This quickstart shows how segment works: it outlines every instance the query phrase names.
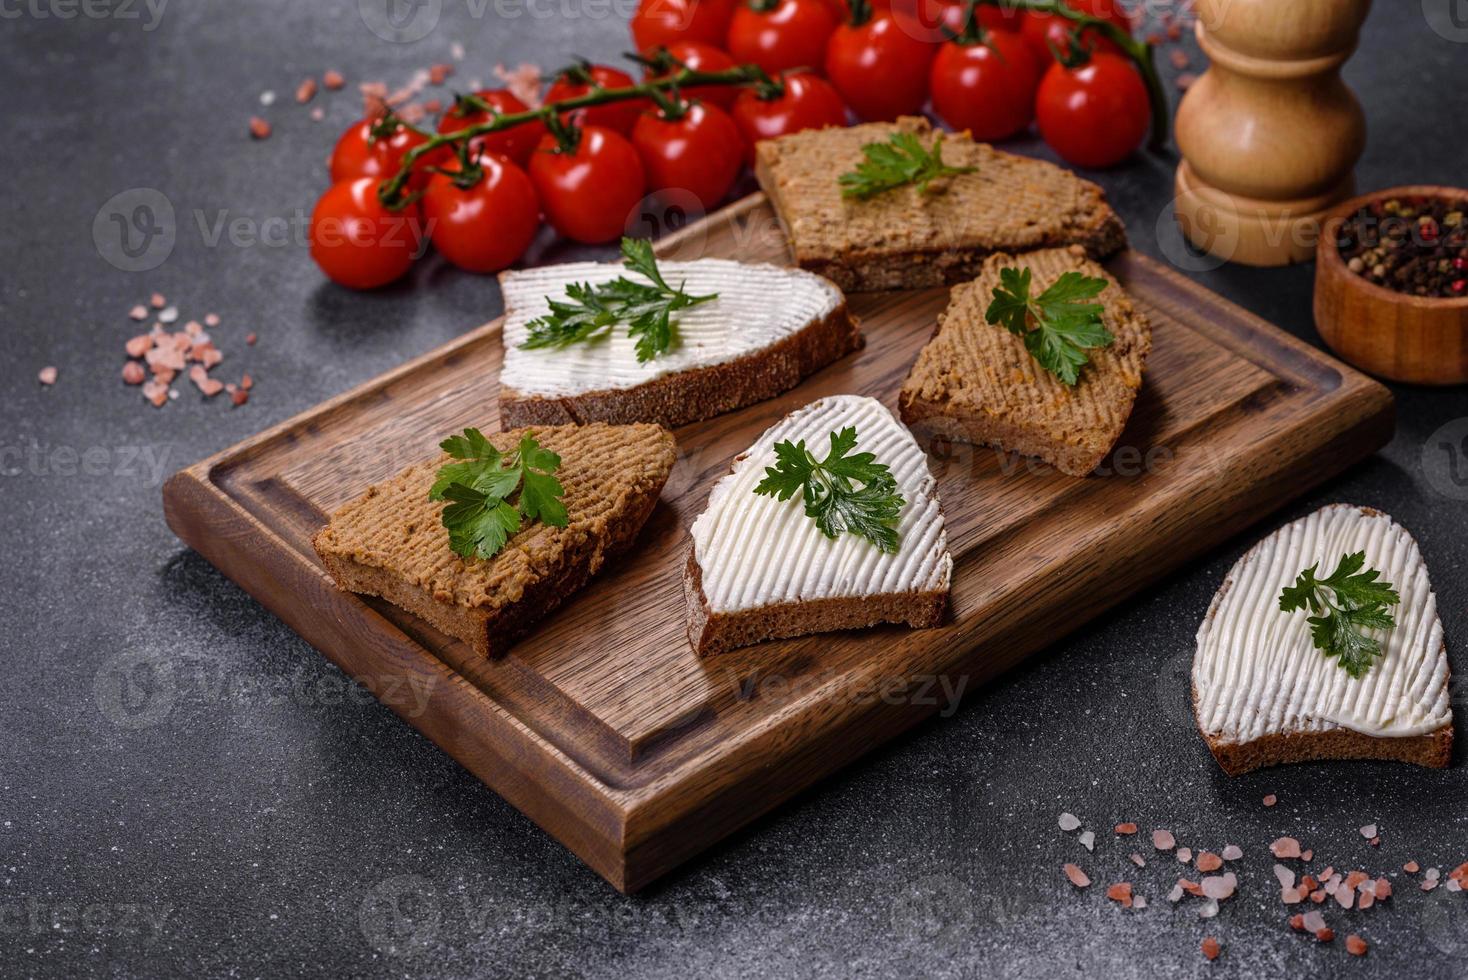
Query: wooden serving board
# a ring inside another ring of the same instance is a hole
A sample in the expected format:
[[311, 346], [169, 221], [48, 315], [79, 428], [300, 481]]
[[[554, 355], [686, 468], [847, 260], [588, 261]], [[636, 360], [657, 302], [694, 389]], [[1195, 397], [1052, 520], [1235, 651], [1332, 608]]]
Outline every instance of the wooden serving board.
[[[768, 643], [701, 662], [688, 647], [681, 585], [688, 528], [732, 458], [782, 415], [821, 396], [845, 392], [873, 395], [893, 408], [902, 381], [946, 301], [946, 290], [852, 296], [868, 345], [779, 398], [678, 430], [679, 461], [637, 546], [500, 660], [486, 661], [407, 614], [336, 590], [308, 544], [329, 511], [408, 464], [432, 456], [441, 437], [468, 425], [498, 429], [495, 385], [502, 356], [497, 321], [173, 476], [163, 491], [167, 519], [176, 533], [413, 725], [624, 892], [636, 889], [939, 708], [942, 682], [968, 691], [1387, 442], [1393, 429], [1392, 397], [1383, 387], [1142, 255], [1127, 252], [1109, 264], [1153, 322], [1154, 345], [1143, 391], [1107, 474], [1078, 480], [991, 449], [930, 445], [955, 569], [948, 625], [932, 630], [882, 628]], [[764, 199], [756, 194], [660, 243], [664, 256], [714, 256], [789, 264], [784, 240]]]

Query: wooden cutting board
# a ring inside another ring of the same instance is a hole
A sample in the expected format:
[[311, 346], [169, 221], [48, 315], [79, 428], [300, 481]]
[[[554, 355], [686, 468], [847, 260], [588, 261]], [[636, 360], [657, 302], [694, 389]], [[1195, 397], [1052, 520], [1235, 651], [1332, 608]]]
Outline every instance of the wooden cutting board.
[[[495, 384], [502, 356], [498, 320], [172, 477], [163, 491], [167, 519], [176, 533], [408, 721], [624, 892], [636, 889], [943, 706], [945, 690], [972, 690], [1149, 583], [1388, 442], [1393, 428], [1392, 398], [1385, 388], [1138, 253], [1125, 253], [1108, 264], [1154, 324], [1154, 349], [1137, 407], [1106, 474], [1078, 480], [993, 450], [940, 443], [930, 447], [955, 564], [949, 622], [937, 630], [883, 628], [772, 642], [701, 662], [688, 648], [681, 588], [688, 528], [732, 458], [782, 415], [821, 396], [844, 392], [871, 394], [893, 408], [901, 382], [946, 300], [946, 290], [853, 296], [868, 345], [779, 398], [678, 430], [679, 461], [638, 545], [499, 661], [486, 661], [407, 614], [336, 590], [308, 544], [329, 511], [410, 463], [434, 456], [440, 438], [469, 424], [498, 430]], [[660, 243], [660, 255], [789, 263], [784, 241], [765, 199], [756, 194]]]

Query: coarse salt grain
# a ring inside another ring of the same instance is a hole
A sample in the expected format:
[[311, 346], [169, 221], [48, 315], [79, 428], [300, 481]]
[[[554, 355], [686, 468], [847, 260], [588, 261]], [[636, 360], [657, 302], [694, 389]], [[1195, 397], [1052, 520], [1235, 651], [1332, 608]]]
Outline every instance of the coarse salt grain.
[[1298, 840], [1290, 837], [1281, 837], [1274, 841], [1269, 847], [1276, 858], [1301, 858], [1301, 852]]
[[1229, 861], [1240, 860], [1243, 856], [1243, 852], [1241, 848], [1235, 845], [1227, 845], [1222, 852], [1223, 859]]
[[1074, 887], [1081, 888], [1088, 887], [1091, 882], [1088, 876], [1076, 865], [1072, 863], [1068, 863], [1063, 866], [1063, 871]]
[[1058, 822], [1058, 826], [1062, 831], [1069, 832], [1076, 830], [1080, 827], [1080, 820], [1072, 814], [1067, 812], [1063, 812], [1059, 815]]
[[1294, 871], [1282, 865], [1274, 864], [1274, 873], [1282, 888], [1290, 888], [1294, 886], [1297, 879]]
[[1094, 832], [1088, 830], [1082, 832], [1078, 837], [1078, 842], [1089, 851], [1094, 851], [1095, 836]]
[[1129, 908], [1132, 903], [1132, 884], [1125, 882], [1121, 882], [1108, 887], [1107, 894], [1108, 899], [1115, 901]]
[[1160, 851], [1172, 851], [1177, 844], [1174, 837], [1168, 830], [1154, 830], [1152, 836], [1154, 848]]
[[1196, 865], [1199, 870], [1205, 872], [1215, 871], [1222, 867], [1223, 861], [1219, 856], [1207, 851], [1201, 851], [1196, 858]]
[[1138, 867], [1145, 867], [1146, 862], [1140, 854], [1136, 853], [1133, 853], [1129, 855], [1131, 861]]
[[1204, 895], [1211, 899], [1220, 900], [1229, 898], [1234, 894], [1235, 886], [1223, 876], [1207, 876], [1202, 879], [1201, 886]]
[[122, 378], [124, 382], [129, 385], [135, 385], [142, 384], [146, 379], [146, 372], [142, 364], [139, 361], [133, 360], [126, 362], [122, 370]]
[[1376, 837], [1378, 830], [1377, 825], [1373, 823], [1360, 827], [1359, 831], [1363, 838], [1369, 839]]
[[322, 84], [329, 90], [339, 90], [344, 87], [345, 81], [344, 76], [339, 71], [333, 70], [328, 70], [323, 75]]
[[139, 321], [146, 319], [147, 315], [147, 311], [145, 307], [141, 305], [135, 305], [129, 312], [129, 316], [132, 320]]
[[1319, 911], [1313, 910], [1304, 914], [1303, 919], [1303, 924], [1306, 930], [1312, 933], [1318, 932], [1326, 927], [1326, 922], [1323, 915]]
[[296, 89], [295, 96], [297, 103], [303, 104], [307, 103], [315, 96], [317, 89], [317, 84], [314, 78], [308, 77], [301, 82]]
[[47, 386], [54, 385], [58, 377], [58, 369], [53, 366], [45, 366], [38, 371], [38, 379], [41, 384]]
[[259, 101], [262, 106], [270, 107], [275, 102], [276, 96], [274, 90], [263, 90], [259, 96]]
[[1221, 944], [1213, 937], [1205, 937], [1201, 943], [1201, 951], [1207, 960], [1212, 961], [1217, 959], [1221, 952]]
[[1358, 956], [1365, 956], [1368, 950], [1368, 944], [1359, 935], [1353, 934], [1349, 934], [1346, 940], [1346, 948], [1351, 955]]
[[1277, 797], [1273, 794], [1270, 794], [1263, 797], [1263, 805], [1266, 807], [1272, 807], [1276, 805], [1277, 801]]
[[1192, 852], [1190, 848], [1186, 847], [1178, 847], [1175, 853], [1176, 860], [1185, 864], [1190, 863], [1192, 859]]
[[252, 116], [249, 121], [249, 132], [252, 138], [259, 140], [268, 139], [272, 132], [272, 128], [269, 122], [258, 116]]
[[1128, 822], [1117, 824], [1115, 828], [1115, 833], [1119, 835], [1133, 835], [1137, 833], [1138, 829], [1137, 824]]
[[1199, 918], [1210, 919], [1216, 917], [1219, 911], [1219, 905], [1217, 901], [1210, 898], [1199, 906], [1198, 912]]
[[164, 295], [155, 291], [150, 298], [150, 304], [153, 309], [161, 309], [165, 307], [166, 303], [166, 299]]

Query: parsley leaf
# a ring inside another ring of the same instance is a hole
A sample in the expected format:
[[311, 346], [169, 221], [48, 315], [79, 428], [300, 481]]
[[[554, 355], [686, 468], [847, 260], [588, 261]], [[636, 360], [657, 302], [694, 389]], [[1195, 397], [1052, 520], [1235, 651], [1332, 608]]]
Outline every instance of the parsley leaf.
[[675, 323], [671, 315], [678, 311], [716, 299], [718, 294], [694, 296], [684, 291], [682, 284], [676, 289], [668, 285], [657, 266], [651, 244], [645, 240], [622, 238], [621, 249], [625, 267], [650, 281], [651, 285], [621, 277], [597, 286], [586, 283], [572, 283], [566, 286], [566, 300], [549, 300], [547, 314], [528, 323], [529, 336], [520, 346], [525, 349], [560, 347], [590, 339], [618, 324], [627, 324], [629, 335], [637, 339], [636, 352], [639, 363], [646, 362], [667, 351], [673, 344]]
[[776, 466], [766, 468], [765, 477], [753, 492], [786, 501], [798, 492], [802, 493], [806, 515], [814, 519], [821, 533], [834, 540], [847, 531], [868, 539], [882, 552], [897, 553], [900, 540], [895, 527], [905, 500], [897, 491], [897, 485], [887, 465], [877, 462], [873, 453], [848, 454], [857, 444], [857, 430], [851, 426], [830, 434], [831, 449], [820, 462], [808, 450], [803, 439], [793, 444], [787, 440], [775, 443]]
[[1343, 556], [1332, 574], [1326, 579], [1316, 579], [1318, 563], [1300, 573], [1294, 586], [1286, 587], [1280, 595], [1279, 606], [1285, 612], [1307, 609], [1316, 614], [1307, 620], [1312, 630], [1312, 644], [1327, 656], [1337, 658], [1341, 667], [1353, 678], [1362, 678], [1381, 653], [1380, 642], [1367, 633], [1371, 630], [1388, 630], [1395, 626], [1395, 619], [1387, 608], [1400, 603], [1400, 596], [1390, 583], [1379, 580], [1379, 572], [1374, 569], [1363, 570], [1366, 555], [1363, 551]]
[[865, 158], [854, 171], [841, 174], [839, 180], [844, 197], [863, 199], [909, 184], [916, 184], [919, 192], [926, 193], [931, 182], [939, 177], [974, 172], [974, 167], [950, 167], [941, 160], [942, 132], [936, 136], [931, 150], [926, 149], [915, 133], [895, 132], [888, 142], [868, 143], [861, 148]]
[[[466, 428], [462, 435], [451, 436], [440, 444], [442, 449], [459, 462], [445, 464], [438, 471], [429, 493], [430, 500], [448, 500], [442, 514], [442, 523], [449, 532], [452, 551], [464, 557], [492, 558], [521, 527], [522, 520], [539, 520], [548, 525], [564, 528], [568, 523], [568, 514], [560, 499], [565, 491], [554, 475], [562, 462], [558, 455], [541, 447], [533, 436], [526, 434], [512, 454], [500, 453], [478, 429]], [[508, 501], [519, 488], [518, 504]]]
[[1001, 285], [994, 290], [992, 300], [986, 312], [987, 323], [1004, 325], [1011, 333], [1021, 336], [1027, 350], [1038, 363], [1065, 384], [1073, 386], [1078, 382], [1080, 370], [1089, 360], [1086, 350], [1110, 345], [1115, 339], [1102, 323], [1103, 304], [1082, 301], [1094, 298], [1108, 285], [1105, 279], [1085, 276], [1075, 271], [1068, 271], [1037, 297], [1031, 297], [1031, 270], [1008, 267], [1000, 270]]

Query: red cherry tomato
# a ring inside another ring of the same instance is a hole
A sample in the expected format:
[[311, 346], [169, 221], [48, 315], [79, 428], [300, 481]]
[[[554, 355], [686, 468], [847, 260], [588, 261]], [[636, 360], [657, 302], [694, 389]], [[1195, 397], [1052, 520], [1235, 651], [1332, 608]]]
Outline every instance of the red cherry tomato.
[[507, 157], [497, 154], [484, 154], [476, 161], [481, 178], [466, 189], [456, 182], [463, 171], [459, 160], [452, 160], [433, 175], [420, 202], [432, 243], [451, 263], [470, 272], [494, 273], [514, 263], [532, 243], [540, 223], [539, 205], [534, 187], [525, 172]]
[[[389, 123], [376, 119], [363, 119], [351, 125], [337, 141], [330, 158], [329, 171], [334, 183], [361, 177], [391, 178], [399, 171], [404, 157], [410, 150], [427, 141], [427, 137], [399, 122]], [[425, 168], [444, 157], [436, 152], [418, 160], [411, 182], [417, 190], [427, 183], [428, 173]]]
[[643, 197], [645, 184], [644, 171], [637, 152], [626, 138], [615, 131], [601, 126], [587, 126], [582, 130], [574, 152], [561, 152], [553, 136], [546, 135], [532, 157], [528, 172], [549, 222], [564, 237], [590, 245], [615, 240], [621, 236], [628, 217]]
[[[569, 67], [558, 74], [546, 94], [545, 102], [555, 102], [583, 95], [597, 88], [622, 88], [634, 84], [631, 75], [612, 67], [582, 63]], [[624, 135], [629, 133], [642, 111], [648, 107], [647, 100], [637, 99], [590, 107], [563, 114], [563, 118], [584, 126], [599, 126], [612, 129]]]
[[681, 41], [697, 41], [719, 47], [723, 45], [736, 0], [642, 0], [631, 19], [631, 32], [637, 49], [643, 51]]
[[930, 65], [935, 53], [934, 45], [908, 34], [890, 12], [876, 12], [864, 21], [860, 9], [852, 21], [838, 26], [829, 43], [825, 65], [826, 74], [845, 102], [863, 120], [892, 120], [901, 115], [917, 113], [926, 100]]
[[727, 49], [736, 63], [754, 63], [772, 75], [795, 68], [818, 69], [823, 63], [827, 44], [839, 21], [827, 0], [748, 0], [736, 8], [729, 29]]
[[1041, 135], [1065, 160], [1080, 167], [1101, 168], [1117, 164], [1140, 146], [1147, 132], [1150, 119], [1150, 103], [1145, 85], [1130, 60], [1102, 52], [1092, 56], [1088, 63], [1072, 69], [1053, 62], [1042, 80], [1037, 94], [1036, 115]]
[[318, 201], [312, 213], [309, 231], [312, 258], [329, 279], [344, 286], [357, 289], [370, 289], [385, 285], [401, 277], [422, 250], [422, 225], [416, 203], [394, 212], [381, 203], [378, 193], [383, 181], [368, 176], [334, 183]]
[[[1051, 46], [1064, 53], [1069, 47], [1069, 38], [1077, 24], [1059, 15], [1028, 12], [1019, 29], [1043, 65], [1045, 58], [1053, 58]], [[1065, 0], [1066, 4], [1073, 9], [1107, 20], [1130, 33], [1133, 26], [1130, 18], [1118, 0]], [[1081, 35], [1082, 42], [1090, 51], [1121, 54], [1120, 49], [1093, 27]]]
[[[701, 71], [714, 72], [737, 67], [735, 60], [723, 50], [701, 42], [683, 41], [645, 52], [642, 57], [649, 63], [644, 71], [647, 78], [662, 78], [674, 73], [682, 66]], [[725, 109], [731, 108], [740, 91], [738, 86], [716, 85], [688, 89], [686, 94]]]
[[[476, 91], [475, 96], [492, 107], [493, 113], [458, 103], [444, 113], [437, 125], [438, 133], [447, 133], [490, 121], [494, 116], [527, 112], [528, 106], [514, 94], [505, 89]], [[535, 120], [498, 132], [476, 137], [470, 141], [472, 152], [503, 154], [521, 166], [525, 164], [546, 131], [543, 122]]]
[[[976, 6], [979, 23], [985, 31], [1005, 31], [1018, 33], [1023, 23], [1025, 11], [1006, 7]], [[936, 0], [941, 7], [938, 17], [944, 31], [944, 38], [961, 33], [968, 7], [967, 0]], [[929, 3], [935, 2], [935, 0], [923, 0]]]
[[784, 77], [780, 80], [781, 92], [764, 97], [753, 87], [743, 89], [735, 104], [732, 115], [749, 149], [749, 158], [753, 160], [753, 147], [757, 142], [804, 130], [847, 125], [846, 109], [834, 87], [816, 75], [803, 73]]
[[980, 43], [950, 41], [940, 48], [932, 67], [930, 82], [933, 111], [954, 130], [968, 130], [975, 139], [990, 141], [1004, 139], [1025, 129], [1033, 118], [1036, 92], [1041, 78], [1040, 64], [1019, 34], [992, 30]]
[[712, 209], [729, 191], [744, 160], [744, 144], [737, 127], [727, 113], [717, 107], [694, 102], [677, 118], [671, 118], [661, 109], [646, 111], [633, 129], [632, 142], [643, 164], [649, 189], [655, 191], [681, 189], [694, 195], [706, 210]]

